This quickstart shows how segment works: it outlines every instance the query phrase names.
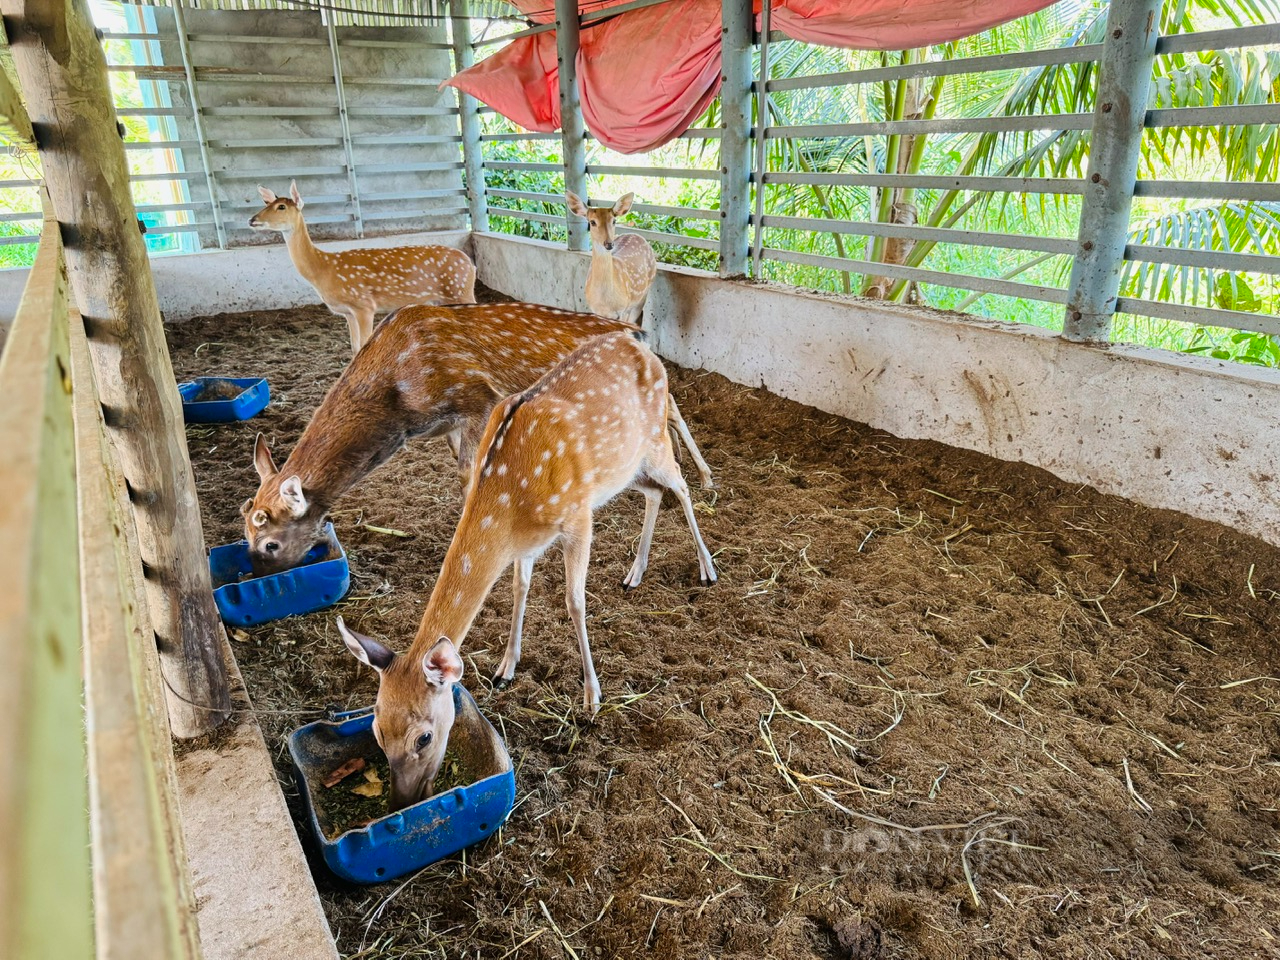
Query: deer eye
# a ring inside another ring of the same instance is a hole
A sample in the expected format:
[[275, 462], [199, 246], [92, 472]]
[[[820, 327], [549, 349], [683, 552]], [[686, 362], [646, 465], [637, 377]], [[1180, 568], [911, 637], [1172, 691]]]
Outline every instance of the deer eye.
[[432, 733], [424, 733], [419, 736], [415, 742], [415, 749], [418, 751], [425, 749], [430, 743], [432, 739]]
[[597, 221], [596, 219], [591, 219], [589, 222], [591, 226], [596, 226], [598, 222]]
[[282, 203], [278, 204], [276, 209], [282, 211], [286, 209], [286, 205]]

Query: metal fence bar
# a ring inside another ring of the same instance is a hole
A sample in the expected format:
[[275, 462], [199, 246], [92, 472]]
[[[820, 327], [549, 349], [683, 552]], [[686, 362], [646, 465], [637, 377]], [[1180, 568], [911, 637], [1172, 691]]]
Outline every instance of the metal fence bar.
[[851, 235], [906, 238], [921, 241], [1034, 251], [1072, 256], [1078, 243], [1075, 239], [1043, 237], [957, 229], [922, 227], [894, 224], [765, 215], [762, 220], [765, 228], [785, 229]]
[[1161, 0], [1113, 0], [1108, 13], [1107, 36], [1099, 72], [1086, 190], [1079, 225], [1079, 248], [1072, 267], [1063, 336], [1074, 341], [1107, 340], [1118, 297], [1143, 134], [1147, 97], [1153, 70]]
[[1145, 125], [1149, 128], [1213, 126], [1267, 124], [1280, 122], [1280, 103], [1237, 105], [1153, 109], [1147, 112]]
[[486, 161], [485, 167], [497, 170], [525, 170], [539, 172], [562, 172], [564, 168], [561, 164], [556, 163], [505, 161]]
[[526, 37], [556, 30], [556, 23], [540, 24], [531, 28], [506, 35], [482, 39], [475, 43], [476, 49], [509, 42]]
[[617, 232], [635, 234], [642, 237], [651, 242], [660, 242], [672, 245], [697, 248], [716, 251], [720, 249], [719, 241], [715, 239], [696, 237], [679, 234], [671, 234], [659, 231], [620, 226]]
[[[489, 232], [488, 221], [485, 176], [477, 99], [461, 90], [456, 90], [469, 215], [472, 230], [476, 232]], [[475, 58], [475, 49], [472, 42], [468, 0], [453, 0], [450, 4], [450, 25], [456, 72], [473, 66]]]
[[748, 0], [721, 0], [722, 40], [720, 183], [720, 240], [719, 273], [722, 277], [746, 275], [749, 255], [749, 216], [751, 193], [752, 48], [754, 25], [753, 4]]
[[489, 206], [489, 212], [491, 216], [500, 217], [510, 217], [518, 219], [534, 221], [559, 226], [566, 226], [566, 220], [564, 216], [547, 215], [520, 210], [493, 206]]
[[799, 253], [765, 247], [764, 259], [786, 262], [866, 275], [887, 276], [896, 279], [914, 280], [918, 283], [929, 283], [960, 289], [1061, 304], [1066, 304], [1067, 292], [1058, 288], [1003, 280], [983, 278], [874, 261], [862, 261], [812, 254]]
[[1156, 55], [1215, 50], [1252, 46], [1280, 46], [1280, 22], [1258, 25], [1163, 36], [1157, 41]]
[[866, 122], [843, 124], [812, 124], [769, 127], [764, 134], [768, 138], [816, 139], [823, 138], [904, 134], [1019, 132], [1042, 130], [1089, 130], [1093, 121], [1093, 115], [1082, 113], [975, 118], [951, 118]]
[[767, 132], [770, 121], [770, 104], [768, 86], [770, 71], [769, 59], [770, 43], [771, 3], [765, 1], [761, 8], [761, 27], [759, 37], [760, 60], [759, 77], [754, 85], [757, 125], [760, 131], [767, 131], [761, 136], [755, 127], [750, 134], [754, 136], [755, 154], [753, 170], [756, 187], [754, 194], [754, 226], [751, 256], [751, 275], [758, 280], [762, 276], [761, 263], [764, 240], [763, 220], [765, 195], [764, 178], [767, 172]]
[[1096, 61], [1101, 53], [1101, 43], [1017, 53], [922, 62], [898, 66], [873, 68], [821, 75], [804, 76], [770, 81], [768, 87], [769, 92], [883, 82], [961, 74], [971, 74], [1004, 70], [1020, 70], [1035, 67], [1061, 65]]
[[342, 145], [344, 152], [347, 176], [353, 209], [357, 238], [364, 238], [364, 228], [352, 138], [336, 27], [333, 17], [329, 15], [326, 19], [327, 40], [331, 54], [333, 81], [336, 93]]
[[947, 176], [912, 174], [868, 174], [856, 173], [846, 174], [765, 172], [765, 184], [815, 184], [827, 186], [905, 187], [919, 189], [962, 190], [1001, 193], [1045, 193], [1069, 195], [1079, 195], [1084, 193], [1084, 180], [1058, 178], [987, 177], [981, 176]]
[[1280, 202], [1280, 184], [1273, 182], [1213, 181], [1162, 181], [1139, 180], [1135, 185], [1134, 195], [1140, 197], [1183, 199], [1214, 199], [1271, 202]]
[[684, 168], [637, 167], [610, 165], [587, 165], [586, 173], [595, 176], [607, 176], [612, 175], [663, 178], [686, 179], [719, 180], [722, 174], [716, 170], [703, 170]]
[[[587, 168], [585, 150], [585, 127], [581, 111], [576, 68], [576, 61], [579, 50], [579, 14], [577, 0], [555, 0], [555, 25], [558, 61], [559, 89], [563, 150], [563, 170], [565, 189], [581, 197], [587, 196]], [[568, 244], [569, 250], [584, 251], [588, 249], [588, 233], [585, 221], [577, 217], [568, 217]]]
[[478, 137], [480, 142], [526, 141], [557, 141], [561, 140], [561, 135], [556, 133], [521, 132], [515, 133], [482, 134]]
[[1231, 272], [1248, 272], [1280, 275], [1280, 256], [1261, 255], [1212, 250], [1191, 250], [1155, 245], [1130, 244], [1125, 247], [1125, 260], [1221, 270]]
[[[296, 107], [292, 106], [270, 107], [235, 106], [215, 106], [202, 108], [205, 116], [234, 117], [309, 117], [331, 116], [337, 112], [337, 107], [321, 106], [312, 106]], [[117, 111], [123, 115], [147, 115], [153, 112], [149, 111]]]
[[182, 64], [183, 80], [185, 84], [194, 127], [199, 144], [199, 152], [211, 208], [217, 242], [220, 249], [227, 248], [226, 232], [219, 207], [217, 184], [210, 157], [208, 136], [204, 124], [191, 57], [185, 17], [184, 0], [174, 0], [172, 5], [178, 42]]
[[1122, 297], [1117, 299], [1116, 312], [1159, 318], [1203, 326], [1209, 326], [1263, 333], [1280, 338], [1280, 318], [1268, 315], [1171, 303], [1135, 298]]

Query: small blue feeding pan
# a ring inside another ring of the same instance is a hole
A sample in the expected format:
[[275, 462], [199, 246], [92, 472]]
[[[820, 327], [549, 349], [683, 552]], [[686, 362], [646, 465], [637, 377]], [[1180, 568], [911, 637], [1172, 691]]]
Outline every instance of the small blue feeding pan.
[[235, 378], [205, 377], [178, 384], [178, 390], [182, 400], [184, 420], [188, 423], [229, 422], [249, 419], [262, 411], [268, 404], [270, 397], [268, 382], [263, 378]]
[[306, 808], [308, 821], [328, 867], [338, 876], [357, 883], [377, 883], [404, 875], [453, 854], [488, 837], [504, 823], [515, 803], [515, 779], [512, 761], [499, 734], [481, 713], [468, 691], [460, 684], [453, 685], [456, 714], [441, 775], [450, 769], [457, 785], [395, 813], [385, 814], [390, 785], [385, 783], [381, 797], [368, 800], [356, 813], [383, 813], [371, 820], [349, 823], [353, 814], [345, 805], [353, 792], [351, 785], [365, 782], [359, 772], [330, 788], [323, 782], [355, 757], [386, 764], [373, 732], [371, 711], [339, 721], [317, 721], [295, 730], [288, 739], [298, 788]]
[[330, 523], [324, 528], [329, 541], [313, 546], [300, 566], [276, 574], [253, 578], [247, 542], [243, 541], [212, 548], [209, 552], [210, 571], [214, 587], [214, 599], [224, 622], [237, 626], [250, 626], [294, 615], [313, 612], [333, 605], [343, 597], [349, 588], [350, 576], [347, 557], [336, 536]]

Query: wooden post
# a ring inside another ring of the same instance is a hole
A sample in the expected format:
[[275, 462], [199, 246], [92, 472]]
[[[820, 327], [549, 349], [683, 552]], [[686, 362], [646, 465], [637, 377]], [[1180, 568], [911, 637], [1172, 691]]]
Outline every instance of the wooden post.
[[93, 935], [82, 682], [77, 524], [66, 284], [56, 223], [46, 212], [46, 227], [0, 366], [0, 540], [0, 700], [8, 714], [0, 744], [0, 956], [10, 960], [87, 960], [93, 954]]
[[71, 286], [84, 321], [105, 414], [130, 491], [147, 585], [147, 599], [160, 652], [173, 733], [188, 738], [209, 731], [230, 716], [230, 699], [224, 654], [225, 636], [213, 599], [197, 499], [187, 449], [182, 415], [148, 260], [131, 194], [124, 152], [116, 127], [104, 54], [94, 32], [85, 0], [0, 0], [16, 68], [35, 132], [45, 178], [62, 231]]
[[754, 18], [752, 0], [722, 0], [722, 32], [721, 53], [722, 63], [720, 165], [720, 231], [719, 274], [723, 277], [746, 275], [748, 262], [752, 158], [751, 124], [752, 112], [752, 54]]
[[[572, 191], [584, 201], [588, 202], [585, 144], [585, 126], [581, 111], [578, 83], [576, 73], [576, 59], [579, 51], [580, 17], [577, 0], [555, 0], [556, 28], [564, 178], [566, 191]], [[566, 208], [568, 246], [569, 250], [584, 251], [589, 249], [589, 234], [585, 221], [568, 213]]]

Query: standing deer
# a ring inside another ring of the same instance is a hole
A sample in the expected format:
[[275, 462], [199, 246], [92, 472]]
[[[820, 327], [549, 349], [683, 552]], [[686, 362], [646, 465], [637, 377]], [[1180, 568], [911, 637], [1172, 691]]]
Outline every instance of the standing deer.
[[[241, 506], [254, 572], [260, 576], [296, 566], [314, 545], [324, 540], [325, 519], [339, 497], [398, 451], [410, 437], [448, 435], [465, 489], [470, 479], [472, 460], [491, 410], [502, 398], [530, 386], [584, 341], [601, 334], [636, 328], [619, 321], [532, 304], [508, 303], [444, 307], [418, 306], [404, 308], [385, 320], [332, 386], [282, 468], [277, 469], [264, 437], [258, 435], [253, 458], [261, 483], [255, 495]], [[706, 488], [712, 485], [711, 474], [674, 402], [669, 405], [670, 424], [691, 454]]]
[[624, 584], [638, 586], [646, 568], [662, 493], [670, 489], [680, 501], [695, 545], [702, 584], [716, 581], [714, 562], [700, 535], [687, 486], [679, 470], [667, 426], [670, 404], [665, 371], [659, 359], [638, 341], [639, 333], [616, 331], [582, 344], [533, 386], [498, 405], [488, 419], [462, 515], [413, 643], [404, 656], [336, 621], [340, 634], [353, 655], [380, 673], [373, 730], [391, 765], [393, 811], [430, 794], [455, 717], [450, 685], [461, 677], [464, 668], [457, 652], [497, 577], [512, 565], [514, 605], [509, 640], [494, 679], [503, 684], [513, 677], [520, 655], [524, 609], [534, 562], [555, 540], [563, 539], [567, 607], [576, 633], [583, 664], [584, 708], [593, 717], [600, 707], [600, 690], [591, 656], [585, 620], [585, 584], [590, 552], [593, 511], [625, 489], [637, 489], [647, 498], [644, 525], [635, 561]]
[[574, 214], [587, 219], [592, 241], [592, 259], [586, 283], [586, 301], [590, 310], [599, 315], [622, 320], [639, 325], [643, 308], [650, 288], [656, 276], [656, 257], [646, 239], [634, 234], [616, 235], [615, 220], [630, 211], [634, 195], [629, 192], [610, 207], [589, 207], [574, 192], [567, 192], [569, 210]]
[[354, 353], [372, 336], [375, 313], [414, 304], [474, 303], [475, 266], [463, 251], [443, 246], [417, 246], [361, 249], [336, 252], [322, 251], [313, 244], [301, 212], [305, 205], [294, 180], [290, 186], [290, 198], [284, 198], [261, 186], [257, 187], [266, 206], [249, 220], [250, 227], [259, 231], [279, 231], [285, 235], [287, 248], [297, 271], [316, 289], [326, 306], [346, 319]]

